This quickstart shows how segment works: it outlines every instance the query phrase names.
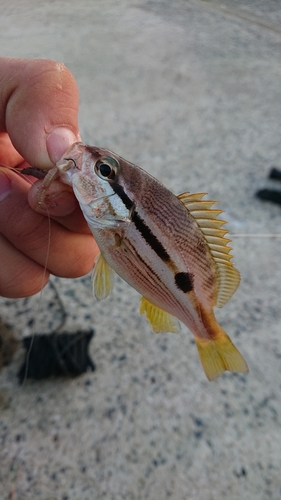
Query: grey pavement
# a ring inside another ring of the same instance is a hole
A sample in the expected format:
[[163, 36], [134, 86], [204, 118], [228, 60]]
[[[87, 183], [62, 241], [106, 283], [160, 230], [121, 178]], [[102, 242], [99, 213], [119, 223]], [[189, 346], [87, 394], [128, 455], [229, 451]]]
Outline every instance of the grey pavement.
[[[260, 235], [281, 233], [280, 207], [259, 201], [254, 195], [257, 189], [274, 184], [266, 179], [271, 164], [281, 167], [281, 7], [280, 1], [196, 0], [75, 1], [1, 0], [0, 45], [2, 56], [51, 58], [65, 63], [72, 71], [78, 83], [81, 99], [79, 120], [83, 142], [108, 148], [149, 171], [174, 192], [208, 192], [210, 198], [218, 200], [233, 236], [234, 260], [243, 277], [240, 287], [228, 304], [216, 313], [218, 320], [247, 359], [250, 370], [248, 375], [226, 374], [212, 383], [206, 381], [190, 332], [183, 326], [180, 334], [153, 335], [144, 318], [138, 315], [139, 295], [118, 278], [113, 295], [99, 304], [91, 295], [90, 276], [75, 280], [51, 278], [67, 313], [66, 329], [72, 332], [93, 327], [96, 333], [91, 345], [91, 354], [96, 364], [96, 371], [71, 380], [55, 379], [18, 385], [16, 374], [23, 357], [21, 350], [12, 364], [0, 373], [0, 499], [117, 500], [252, 500], [281, 499], [281, 283], [280, 238]], [[60, 322], [60, 306], [50, 285], [40, 296], [18, 301], [0, 299], [1, 319], [14, 328], [19, 337], [54, 330]]]

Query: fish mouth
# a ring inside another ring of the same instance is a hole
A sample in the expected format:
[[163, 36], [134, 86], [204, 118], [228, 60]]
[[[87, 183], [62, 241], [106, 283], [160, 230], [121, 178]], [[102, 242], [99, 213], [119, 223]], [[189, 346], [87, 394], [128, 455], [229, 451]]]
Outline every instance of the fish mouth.
[[84, 146], [82, 142], [76, 142], [71, 145], [65, 152], [61, 159], [56, 163], [57, 168], [63, 173], [69, 171], [69, 170], [77, 167], [78, 160], [80, 159], [83, 154], [83, 150]]
[[63, 173], [67, 172], [70, 170], [75, 169], [77, 168], [75, 160], [72, 158], [67, 158], [63, 157], [57, 164], [57, 168]]

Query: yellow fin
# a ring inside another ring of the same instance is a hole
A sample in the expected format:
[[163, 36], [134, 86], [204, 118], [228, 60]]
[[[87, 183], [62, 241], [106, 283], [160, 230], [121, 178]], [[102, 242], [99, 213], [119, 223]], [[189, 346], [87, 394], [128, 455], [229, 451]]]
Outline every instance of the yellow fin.
[[[215, 260], [218, 259], [221, 261], [227, 261], [224, 263], [228, 263], [232, 258], [232, 255], [229, 255], [228, 252], [226, 253], [212, 249], [213, 248], [209, 246], [211, 252]], [[231, 248], [228, 249], [231, 250]]]
[[216, 306], [219, 307], [223, 307], [225, 304], [231, 297], [238, 287], [240, 283], [240, 274], [238, 270], [233, 266], [231, 262], [228, 262], [228, 264], [216, 262], [217, 276], [217, 283]]
[[113, 288], [113, 279], [114, 271], [110, 267], [107, 262], [102, 253], [100, 253], [96, 258], [94, 267], [92, 273], [92, 280], [93, 292], [95, 296], [99, 301], [107, 297], [111, 292]]
[[247, 365], [243, 357], [234, 345], [226, 333], [222, 330], [223, 334], [213, 340], [195, 339], [202, 365], [206, 375], [209, 380], [213, 380], [222, 374], [226, 370], [233, 372], [238, 372], [247, 373], [248, 369]]
[[149, 301], [146, 298], [142, 297], [141, 300], [140, 310], [140, 314], [145, 314], [148, 320], [153, 331], [157, 333], [163, 333], [167, 332], [178, 333], [180, 329], [179, 321], [173, 316], [168, 313], [162, 309], [154, 305]]
[[215, 229], [217, 228], [219, 229], [222, 225], [226, 224], [226, 221], [219, 219], [218, 220], [214, 219], [199, 219], [199, 218], [195, 220], [204, 234], [205, 234], [205, 230], [211, 228]]
[[[219, 237], [223, 238], [229, 231], [225, 229], [217, 228], [219, 227], [214, 228], [204, 227], [204, 235], [210, 237]], [[220, 219], [215, 221], [217, 222], [221, 222], [226, 223], [225, 221], [221, 221]]]
[[231, 262], [232, 256], [229, 252], [233, 249], [227, 245], [231, 240], [224, 236], [228, 231], [220, 228], [227, 222], [216, 218], [223, 211], [210, 209], [217, 201], [205, 201], [201, 199], [206, 193], [191, 194], [187, 193], [183, 193], [177, 197], [185, 206], [196, 221], [204, 236], [216, 266], [217, 289], [214, 306], [221, 307], [227, 302], [236, 290], [240, 282], [240, 275]]
[[187, 203], [201, 200], [203, 196], [204, 196], [208, 193], [202, 192], [204, 193], [196, 193], [192, 194], [189, 192], [185, 192], [177, 196], [184, 204]]

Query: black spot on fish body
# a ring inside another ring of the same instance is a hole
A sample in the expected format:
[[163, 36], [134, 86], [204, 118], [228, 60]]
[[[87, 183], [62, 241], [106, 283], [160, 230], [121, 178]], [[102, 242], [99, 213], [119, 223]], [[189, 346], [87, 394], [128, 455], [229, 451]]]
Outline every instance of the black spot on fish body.
[[180, 272], [175, 275], [175, 283], [177, 287], [185, 293], [192, 291], [193, 287], [193, 282], [192, 275], [186, 272]]

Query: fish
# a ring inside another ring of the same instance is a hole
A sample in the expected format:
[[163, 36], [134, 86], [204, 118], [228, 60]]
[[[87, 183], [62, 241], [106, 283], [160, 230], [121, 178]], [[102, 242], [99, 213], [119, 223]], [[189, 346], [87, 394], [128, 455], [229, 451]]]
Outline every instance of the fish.
[[154, 332], [178, 332], [182, 321], [193, 334], [203, 368], [208, 379], [213, 380], [226, 371], [246, 373], [248, 369], [246, 362], [227, 334], [217, 322], [213, 310], [215, 306], [222, 307], [231, 297], [240, 283], [240, 274], [233, 264], [229, 245], [230, 239], [226, 238], [227, 230], [221, 227], [227, 222], [217, 218], [223, 212], [212, 207], [217, 202], [203, 199], [206, 193], [192, 194], [185, 192], [177, 196], [146, 171], [107, 149], [87, 145], [75, 142], [56, 165], [56, 175], [63, 182], [71, 186], [90, 229], [98, 245], [100, 252], [95, 262], [92, 274], [93, 292], [97, 299], [104, 299], [112, 292], [114, 272], [141, 294], [140, 313], [145, 315]]

